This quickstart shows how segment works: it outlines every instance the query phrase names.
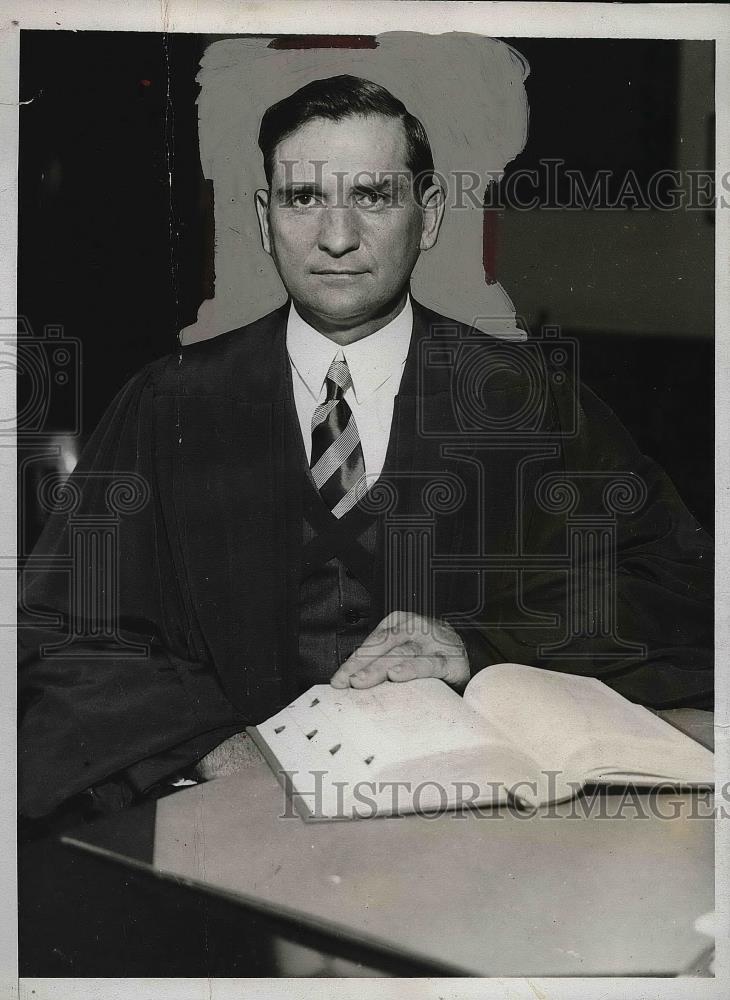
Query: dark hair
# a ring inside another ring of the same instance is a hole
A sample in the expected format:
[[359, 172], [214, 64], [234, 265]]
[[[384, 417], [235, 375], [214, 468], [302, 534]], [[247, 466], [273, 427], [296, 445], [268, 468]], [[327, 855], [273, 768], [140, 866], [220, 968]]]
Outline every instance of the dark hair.
[[417, 198], [431, 183], [434, 170], [433, 156], [427, 134], [421, 122], [408, 112], [404, 104], [383, 87], [371, 81], [349, 75], [341, 75], [319, 80], [314, 80], [267, 109], [262, 119], [257, 142], [262, 152], [267, 182], [270, 186], [273, 172], [273, 158], [276, 147], [282, 140], [310, 121], [321, 118], [337, 121], [360, 115], [378, 115], [399, 120], [403, 127], [406, 139], [406, 163], [417, 182]]

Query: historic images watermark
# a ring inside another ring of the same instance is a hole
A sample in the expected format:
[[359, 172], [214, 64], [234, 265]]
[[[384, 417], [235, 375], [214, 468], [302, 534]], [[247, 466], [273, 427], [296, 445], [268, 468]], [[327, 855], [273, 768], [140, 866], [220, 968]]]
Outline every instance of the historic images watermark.
[[660, 169], [645, 177], [630, 169], [620, 173], [605, 168], [590, 173], [567, 166], [566, 161], [558, 158], [542, 158], [535, 167], [510, 169], [503, 173], [469, 170], [455, 170], [446, 174], [436, 170], [413, 174], [410, 170], [361, 171], [351, 176], [349, 172], [327, 170], [327, 174], [336, 178], [334, 197], [324, 198], [323, 179], [328, 160], [291, 161], [283, 159], [284, 183], [273, 195], [279, 205], [305, 212], [323, 208], [353, 208], [373, 212], [400, 207], [412, 196], [420, 198], [434, 185], [439, 188], [446, 209], [458, 211], [479, 209], [528, 211], [539, 210], [578, 211], [709, 211], [730, 206], [730, 174], [716, 175], [714, 169]]
[[[586, 660], [642, 659], [645, 648], [620, 636], [617, 618], [618, 529], [621, 517], [644, 506], [647, 487], [634, 472], [574, 470], [533, 474], [542, 461], [559, 457], [560, 449], [579, 435], [579, 344], [552, 325], [528, 341], [490, 340], [479, 330], [480, 316], [471, 327], [436, 325], [418, 345], [418, 382], [415, 399], [416, 437], [436, 448], [450, 469], [422, 472], [416, 467], [382, 475], [374, 484], [365, 480], [361, 506], [380, 519], [385, 558], [385, 606], [412, 614], [406, 621], [406, 630], [428, 629], [428, 618], [442, 617], [455, 627], [487, 629], [509, 626], [541, 630], [538, 656], [558, 664], [564, 655]], [[43, 648], [43, 655], [145, 657], [146, 645], [124, 638], [119, 629], [119, 564], [123, 519], [143, 509], [150, 500], [150, 484], [131, 470], [47, 470], [48, 459], [59, 459], [58, 420], [49, 421], [56, 393], [71, 394], [65, 439], [81, 436], [81, 346], [56, 328], [37, 339], [28, 329], [17, 342], [18, 369], [28, 373], [29, 390], [18, 420], [18, 442], [24, 453], [21, 462], [21, 490], [33, 489], [33, 496], [21, 495], [21, 518], [29, 507], [66, 518], [65, 547], [44, 558], [44, 566], [25, 552], [24, 576], [39, 568], [66, 575], [69, 613], [65, 620], [39, 620], [38, 613], [24, 607], [31, 623], [63, 630], [63, 636]], [[519, 597], [509, 621], [489, 607], [489, 581], [504, 573], [515, 575], [520, 595], [530, 574], [551, 574], [564, 580], [564, 614], [547, 620]], [[493, 506], [487, 491], [494, 462], [508, 462], [513, 455], [509, 537], [512, 548], [490, 551], [488, 540]], [[561, 550], [535, 551], [528, 543], [526, 526], [535, 507], [552, 516], [563, 542]], [[439, 545], [439, 523], [468, 507], [471, 546], [450, 552]], [[475, 602], [439, 614], [438, 588], [448, 576], [470, 583]], [[442, 408], [425, 407], [431, 375], [445, 371], [448, 379], [446, 403]], [[551, 414], [556, 393], [565, 403], [557, 426]], [[369, 643], [367, 655], [380, 656], [380, 644]]]
[[710, 787], [696, 788], [686, 795], [677, 784], [659, 779], [652, 787], [641, 788], [629, 783], [610, 789], [569, 777], [558, 770], [542, 770], [533, 777], [509, 782], [481, 779], [446, 782], [430, 779], [417, 782], [406, 780], [338, 780], [325, 770], [312, 769], [305, 771], [282, 770], [278, 772], [284, 800], [280, 819], [301, 818], [303, 814], [312, 819], [331, 820], [372, 818], [385, 812], [394, 817], [415, 814], [433, 820], [445, 815], [456, 821], [474, 815], [497, 821], [512, 816], [521, 819], [630, 819], [727, 818], [730, 814], [730, 781], [716, 791]]
[[[4, 321], [17, 327], [17, 333], [3, 337], [8, 358], [17, 374], [19, 403], [14, 423], [0, 427], [0, 442], [17, 443], [18, 456], [19, 564], [20, 620], [17, 627], [42, 627], [59, 636], [41, 647], [41, 656], [89, 659], [146, 658], [148, 645], [125, 638], [119, 629], [119, 574], [122, 519], [144, 508], [150, 500], [149, 484], [136, 472], [120, 470], [74, 470], [83, 433], [82, 408], [82, 344], [77, 338], [69, 337], [61, 325], [48, 325], [37, 335], [24, 317]], [[68, 595], [68, 615], [43, 614], [27, 605], [24, 585], [32, 581], [35, 572], [49, 572], [63, 576]], [[32, 554], [32, 537], [47, 518], [53, 516], [65, 518], [64, 547], [42, 556]], [[104, 502], [92, 505], [83, 499], [92, 494]]]
[[[486, 630], [508, 628], [528, 629], [539, 635], [537, 656], [559, 665], [565, 656], [583, 661], [620, 662], [645, 658], [645, 645], [621, 636], [618, 619], [619, 538], [621, 519], [642, 509], [647, 499], [647, 485], [634, 471], [585, 469], [562, 463], [565, 450], [581, 433], [579, 344], [556, 326], [547, 326], [531, 339], [494, 339], [481, 332], [484, 317], [476, 317], [470, 326], [437, 324], [419, 341], [418, 380], [415, 396], [417, 438], [439, 453], [443, 468], [436, 473], [416, 467], [383, 474], [360, 499], [364, 509], [381, 517], [385, 570], [385, 607], [414, 614], [393, 625], [414, 637], [419, 630], [427, 631], [429, 619], [442, 617], [456, 628]], [[545, 615], [531, 606], [527, 594], [534, 578], [558, 582], [564, 595], [562, 615]], [[448, 578], [460, 581], [460, 592], [470, 594], [471, 607], [463, 605], [444, 614], [439, 607], [439, 589]], [[551, 549], [536, 547], [528, 532], [535, 509], [548, 515], [554, 525]], [[515, 598], [507, 616], [490, 605], [490, 592], [509, 575], [515, 582]], [[470, 523], [459, 532], [471, 542], [456, 549], [442, 544], [440, 525], [460, 516]], [[443, 373], [448, 387], [440, 407], [427, 404], [432, 398], [433, 375]], [[496, 505], [502, 507], [503, 527], [498, 551], [490, 541]], [[366, 656], [380, 657], [383, 644], [369, 640]], [[495, 474], [504, 477], [495, 496]], [[388, 627], [381, 628], [383, 643], [388, 643]]]

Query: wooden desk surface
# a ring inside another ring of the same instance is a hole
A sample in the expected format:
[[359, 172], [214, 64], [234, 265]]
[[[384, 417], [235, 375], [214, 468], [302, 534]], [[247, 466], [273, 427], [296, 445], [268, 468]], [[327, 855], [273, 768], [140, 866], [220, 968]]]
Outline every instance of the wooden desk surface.
[[213, 892], [239, 894], [288, 911], [321, 925], [397, 946], [412, 955], [458, 967], [471, 974], [492, 976], [671, 975], [687, 970], [708, 945], [708, 939], [692, 929], [695, 918], [714, 908], [714, 828], [710, 800], [705, 793], [623, 797], [605, 794], [587, 817], [573, 802], [547, 808], [531, 817], [506, 809], [463, 815], [423, 816], [309, 824], [296, 817], [283, 818], [285, 795], [263, 759], [253, 755], [249, 767], [236, 774], [182, 791], [157, 802], [153, 867], [157, 872], [195, 882]]

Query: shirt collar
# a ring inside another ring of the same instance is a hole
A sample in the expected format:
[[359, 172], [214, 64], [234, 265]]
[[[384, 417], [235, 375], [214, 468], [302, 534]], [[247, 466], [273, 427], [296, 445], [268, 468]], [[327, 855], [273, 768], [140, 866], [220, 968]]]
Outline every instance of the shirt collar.
[[314, 398], [319, 399], [327, 372], [333, 360], [340, 354], [344, 356], [351, 374], [355, 398], [359, 404], [363, 402], [394, 374], [400, 374], [408, 353], [413, 325], [413, 312], [409, 294], [405, 306], [398, 315], [385, 326], [371, 335], [345, 347], [341, 347], [309, 325], [298, 313], [291, 302], [287, 324], [287, 350], [292, 364]]

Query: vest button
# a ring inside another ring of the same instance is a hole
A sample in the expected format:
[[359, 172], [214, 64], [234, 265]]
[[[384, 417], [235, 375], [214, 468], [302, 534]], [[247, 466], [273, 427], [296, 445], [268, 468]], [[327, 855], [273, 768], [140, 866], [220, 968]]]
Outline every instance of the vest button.
[[362, 619], [360, 613], [350, 608], [345, 614], [345, 618], [348, 623], [353, 624], [358, 624]]

